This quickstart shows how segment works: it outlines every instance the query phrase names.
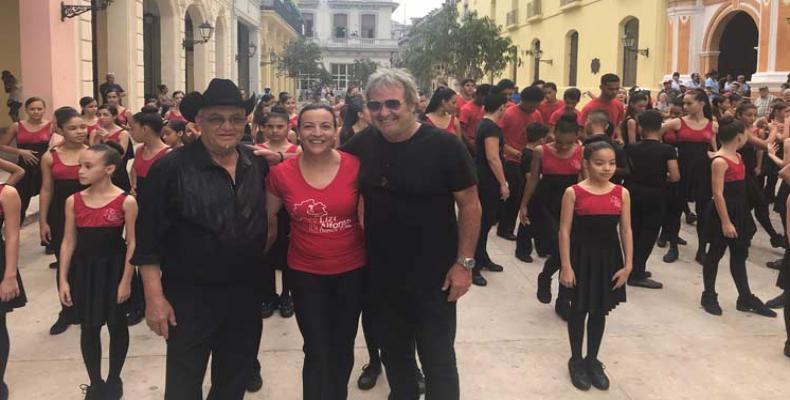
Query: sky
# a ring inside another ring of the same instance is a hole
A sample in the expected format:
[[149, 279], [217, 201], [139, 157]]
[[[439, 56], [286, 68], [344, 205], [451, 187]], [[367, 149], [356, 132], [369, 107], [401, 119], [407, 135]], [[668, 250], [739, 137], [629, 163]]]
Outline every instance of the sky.
[[400, 4], [393, 15], [393, 19], [402, 23], [405, 19], [408, 24], [411, 18], [422, 17], [432, 10], [441, 6], [444, 0], [394, 0]]

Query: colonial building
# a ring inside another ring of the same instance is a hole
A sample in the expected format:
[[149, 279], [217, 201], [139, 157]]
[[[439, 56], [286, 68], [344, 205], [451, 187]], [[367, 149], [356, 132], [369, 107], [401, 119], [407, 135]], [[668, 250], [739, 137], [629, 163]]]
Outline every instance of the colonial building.
[[[3, 11], [0, 15], [0, 51], [3, 55], [0, 69], [9, 70], [21, 81], [24, 96], [41, 96], [53, 107], [76, 104], [81, 96], [95, 95], [107, 72], [115, 73], [117, 82], [126, 90], [125, 104], [133, 109], [141, 107], [146, 95], [156, 95], [158, 84], [165, 84], [172, 90], [203, 90], [212, 77], [232, 78], [249, 91], [260, 91], [260, 59], [258, 26], [260, 22], [260, 0], [95, 0], [0, 0]], [[9, 122], [5, 113], [0, 113], [0, 128]], [[5, 93], [1, 93], [0, 104], [5, 104]]]
[[669, 0], [666, 13], [668, 21], [667, 38], [668, 55], [664, 71], [677, 71], [685, 75], [695, 72], [704, 73], [715, 69], [721, 74], [745, 75], [752, 81], [752, 86], [765, 84], [775, 91], [786, 81], [790, 68], [790, 1], [783, 0]]
[[284, 91], [296, 94], [296, 79], [287, 76], [279, 71], [277, 64], [278, 58], [289, 42], [298, 38], [301, 33], [302, 27], [301, 17], [298, 9], [289, 0], [261, 0], [261, 7], [260, 40], [261, 46], [261, 68], [262, 84], [264, 88], [269, 88], [274, 95]]
[[[305, 37], [310, 38], [321, 47], [325, 67], [332, 75], [334, 89], [343, 90], [347, 88], [351, 72], [350, 67], [354, 60], [368, 58], [383, 66], [388, 66], [398, 50], [398, 42], [393, 36], [391, 16], [398, 4], [391, 0], [299, 0], [298, 5], [301, 11], [304, 24], [303, 32]], [[309, 82], [309, 77], [299, 81], [300, 89]]]

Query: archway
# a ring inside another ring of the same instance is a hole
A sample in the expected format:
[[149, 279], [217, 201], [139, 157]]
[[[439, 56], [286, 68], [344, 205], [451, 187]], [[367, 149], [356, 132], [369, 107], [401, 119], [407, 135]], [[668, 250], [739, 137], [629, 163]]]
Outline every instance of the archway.
[[193, 91], [197, 89], [202, 89], [208, 84], [208, 67], [209, 63], [208, 54], [208, 43], [204, 42], [199, 31], [198, 27], [208, 20], [199, 3], [193, 3], [187, 8], [184, 18], [184, 36], [185, 40], [184, 44], [185, 54], [185, 86], [187, 92]]
[[719, 56], [718, 61], [718, 70], [721, 75], [731, 74], [734, 76], [745, 75], [748, 81], [757, 69], [757, 50], [759, 33], [755, 21], [747, 12], [739, 11], [733, 13], [721, 22], [717, 30], [720, 34], [718, 41]]
[[624, 87], [631, 87], [636, 86], [638, 61], [638, 55], [637, 51], [639, 44], [639, 20], [636, 18], [628, 18], [622, 25], [621, 36], [621, 41], [620, 45], [622, 50], [622, 83]]
[[567, 44], [567, 48], [566, 52], [567, 56], [567, 75], [568, 79], [567, 84], [569, 86], [577, 86], [578, 66], [579, 36], [579, 33], [575, 30], [570, 30], [566, 36]]

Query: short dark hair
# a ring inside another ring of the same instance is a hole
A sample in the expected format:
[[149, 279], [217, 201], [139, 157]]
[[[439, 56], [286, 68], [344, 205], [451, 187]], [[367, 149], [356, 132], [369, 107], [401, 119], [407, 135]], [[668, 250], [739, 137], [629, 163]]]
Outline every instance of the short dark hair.
[[719, 127], [717, 137], [722, 143], [728, 143], [732, 141], [739, 134], [745, 132], [745, 127], [743, 123], [733, 117], [729, 116], [723, 116], [719, 121]]
[[581, 92], [579, 89], [575, 88], [570, 88], [566, 89], [563, 95], [563, 99], [566, 100], [572, 100], [578, 102], [580, 101], [581, 97]]
[[602, 75], [600, 81], [601, 85], [606, 85], [609, 83], [620, 82], [620, 80], [619, 76], [613, 73], [609, 73]]
[[514, 91], [516, 87], [515, 84], [512, 80], [508, 79], [501, 79], [496, 85], [496, 86], [500, 91], [506, 89], [514, 89]]
[[543, 100], [545, 96], [545, 94], [542, 89], [536, 86], [529, 86], [521, 91], [520, 96], [520, 100], [523, 102], [539, 102]]
[[549, 132], [549, 128], [545, 125], [541, 123], [534, 122], [527, 125], [526, 129], [527, 137], [528, 142], [533, 143], [538, 141], [546, 137]]
[[96, 101], [93, 97], [89, 96], [85, 96], [80, 99], [79, 104], [82, 108], [86, 107], [92, 103], [96, 102]]
[[589, 160], [593, 154], [599, 151], [608, 149], [615, 152], [615, 148], [612, 145], [608, 140], [597, 140], [586, 143], [584, 147], [583, 156], [584, 160]]
[[579, 127], [576, 113], [572, 111], [568, 111], [563, 113], [557, 122], [555, 126], [555, 133], [558, 134], [578, 133]]
[[476, 83], [475, 79], [467, 78], [461, 81], [461, 85], [462, 87], [466, 85], [466, 83]]
[[653, 132], [660, 131], [663, 120], [662, 114], [657, 110], [653, 109], [651, 110], [646, 110], [640, 114], [637, 118], [639, 126], [645, 131]]
[[23, 107], [28, 108], [32, 103], [37, 102], [42, 102], [42, 103], [46, 108], [46, 103], [44, 99], [40, 97], [34, 96], [33, 97], [29, 97], [25, 102]]
[[553, 82], [548, 82], [544, 84], [544, 89], [549, 88], [554, 90], [555, 92], [558, 91], [557, 85]]
[[679, 77], [680, 75], [680, 73], [679, 72], [675, 72], [671, 75], [674, 77]]
[[501, 107], [507, 103], [508, 99], [504, 94], [500, 93], [489, 93], [485, 98], [483, 102], [484, 110], [487, 113], [492, 113], [496, 111]]
[[492, 85], [488, 84], [482, 84], [478, 86], [477, 86], [475, 94], [475, 100], [480, 99], [479, 102], [483, 103], [482, 102], [488, 94], [492, 92], [492, 88], [494, 88]]
[[532, 82], [531, 86], [545, 85], [547, 83], [544, 80], [538, 79]]
[[333, 124], [336, 129], [337, 125], [337, 121], [335, 117], [333, 109], [329, 106], [324, 104], [318, 103], [313, 103], [304, 106], [299, 113], [297, 119], [297, 126], [301, 127], [303, 114], [306, 112], [311, 111], [323, 110], [329, 112], [332, 117]]
[[139, 112], [133, 115], [132, 118], [135, 122], [142, 126], [147, 126], [153, 130], [157, 135], [161, 135], [161, 131], [165, 123], [155, 108], [146, 106]]
[[69, 106], [61, 107], [54, 111], [54, 116], [56, 121], [56, 125], [61, 129], [71, 119], [76, 117], [80, 117], [80, 113], [75, 109]]

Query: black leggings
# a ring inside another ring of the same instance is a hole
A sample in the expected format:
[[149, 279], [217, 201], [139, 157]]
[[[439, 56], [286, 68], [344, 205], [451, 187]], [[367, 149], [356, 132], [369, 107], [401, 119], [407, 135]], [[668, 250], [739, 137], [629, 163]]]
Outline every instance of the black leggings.
[[716, 293], [715, 286], [719, 263], [728, 247], [730, 251], [730, 270], [740, 298], [745, 298], [751, 294], [748, 281], [748, 277], [746, 269], [746, 261], [748, 254], [748, 243], [742, 240], [738, 240], [722, 238], [718, 238], [710, 243], [710, 248], [705, 258], [703, 265], [703, 271], [704, 289], [706, 293]]
[[568, 331], [571, 350], [571, 358], [574, 360], [582, 360], [582, 351], [585, 329], [585, 319], [587, 319], [586, 323], [587, 327], [587, 359], [593, 360], [597, 360], [598, 355], [605, 329], [606, 315], [598, 312], [591, 313], [576, 311], [572, 311], [568, 320]]
[[6, 312], [0, 311], [0, 382], [4, 382], [4, 378], [10, 351], [10, 345], [9, 336], [6, 323]]
[[[102, 381], [101, 366], [102, 349], [100, 336], [101, 326], [97, 327], [83, 325], [81, 332], [81, 347], [83, 359], [89, 376], [91, 386], [96, 385], [101, 385]], [[110, 349], [108, 381], [115, 381], [119, 379], [126, 358], [129, 345], [129, 337], [128, 326], [125, 320], [121, 319], [121, 322], [107, 325], [110, 336]]]
[[631, 223], [633, 235], [634, 267], [631, 277], [635, 279], [645, 279], [646, 263], [653, 249], [665, 216], [665, 209], [661, 205], [665, 204], [662, 191], [651, 188], [647, 190], [640, 190], [639, 186], [635, 185], [632, 189]]
[[363, 333], [365, 340], [369, 356], [369, 365], [381, 365], [380, 349], [380, 345], [376, 339], [374, 321], [369, 310], [369, 306], [363, 303], [363, 307], [361, 316]]
[[747, 187], [749, 206], [754, 212], [755, 218], [766, 232], [772, 239], [778, 235], [778, 234], [772, 225], [769, 214], [769, 203], [763, 190], [763, 189], [758, 181], [758, 177], [747, 175]]
[[[668, 211], [664, 225], [665, 233], [663, 233], [664, 237], [669, 241], [672, 247], [677, 247], [677, 241], [679, 234], [683, 209], [689, 207], [683, 199], [679, 204], [676, 199], [674, 204], [669, 204]], [[695, 201], [695, 212], [697, 216], [696, 229], [698, 240], [698, 252], [704, 252], [707, 244], [703, 233], [703, 229], [705, 225], [706, 209], [709, 201]]]

